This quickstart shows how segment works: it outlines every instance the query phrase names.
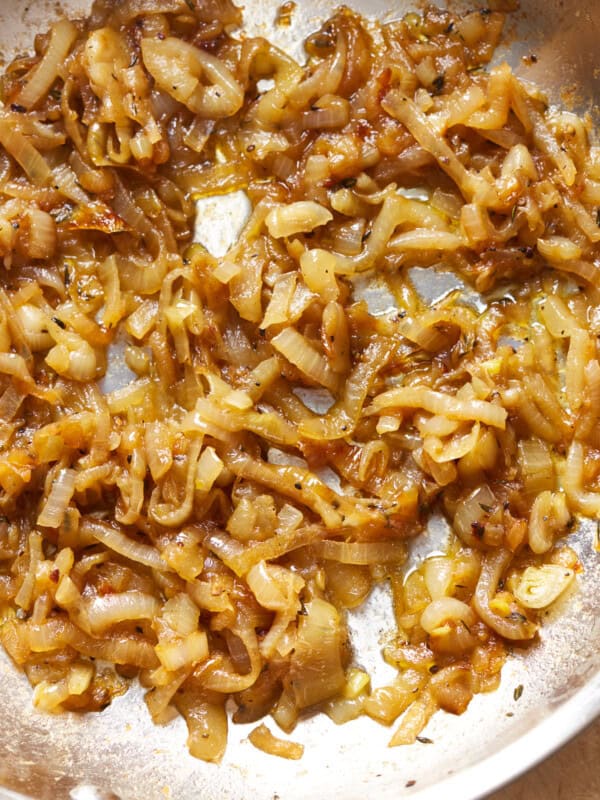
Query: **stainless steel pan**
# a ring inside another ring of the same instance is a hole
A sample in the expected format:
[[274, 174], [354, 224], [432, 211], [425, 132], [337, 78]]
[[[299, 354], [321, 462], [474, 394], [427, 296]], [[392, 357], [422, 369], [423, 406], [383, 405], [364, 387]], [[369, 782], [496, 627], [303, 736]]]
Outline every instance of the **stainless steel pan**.
[[[225, 760], [218, 766], [198, 762], [187, 754], [185, 724], [181, 718], [161, 729], [152, 724], [136, 687], [101, 714], [44, 716], [32, 709], [28, 681], [0, 654], [0, 797], [71, 798], [78, 800], [149, 800], [201, 798], [205, 800], [300, 800], [326, 797], [330, 800], [358, 800], [374, 792], [382, 800], [405, 797], [428, 800], [444, 797], [466, 800], [481, 797], [523, 772], [569, 739], [600, 713], [600, 554], [594, 547], [596, 523], [586, 522], [573, 537], [585, 569], [578, 590], [565, 599], [545, 625], [540, 642], [526, 652], [516, 648], [503, 671], [501, 689], [490, 695], [477, 695], [463, 717], [438, 714], [425, 731], [433, 743], [388, 750], [389, 731], [364, 718], [339, 728], [322, 715], [301, 723], [293, 737], [305, 744], [305, 756], [300, 762], [286, 762], [257, 752], [246, 740], [247, 726], [233, 726]], [[595, 53], [600, 32], [600, 0], [522, 0], [522, 10], [511, 17], [508, 47], [502, 54], [523, 76], [544, 86], [552, 100], [572, 103], [578, 109], [589, 108], [598, 119], [593, 102], [600, 94], [600, 64]], [[324, 0], [299, 0], [292, 28], [274, 30], [273, 23], [277, 4], [266, 0], [246, 0], [245, 16], [252, 31], [283, 39], [282, 44], [297, 54], [299, 43], [335, 5]], [[52, 2], [37, 0], [0, 0], [0, 39], [6, 61], [16, 50], [25, 49], [58, 11]], [[376, 673], [382, 670], [378, 639], [392, 625], [389, 601], [379, 592], [351, 622], [364, 665]], [[395, 17], [410, 9], [406, 0], [351, 0], [352, 5], [366, 14]], [[75, 0], [64, 2], [65, 12], [86, 10]], [[522, 57], [532, 53], [538, 58], [535, 65]]]

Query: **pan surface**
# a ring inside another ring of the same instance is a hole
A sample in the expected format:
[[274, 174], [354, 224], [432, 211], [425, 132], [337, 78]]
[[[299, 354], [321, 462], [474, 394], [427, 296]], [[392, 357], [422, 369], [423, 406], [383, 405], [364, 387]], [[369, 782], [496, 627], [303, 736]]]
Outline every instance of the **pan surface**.
[[[226, 756], [219, 766], [196, 761], [187, 753], [185, 722], [180, 718], [165, 727], [154, 727], [136, 686], [100, 714], [48, 716], [32, 708], [30, 687], [4, 655], [0, 653], [0, 798], [31, 797], [56, 800], [145, 800], [202, 798], [206, 800], [294, 800], [327, 797], [331, 800], [358, 800], [374, 790], [382, 800], [407, 797], [429, 800], [443, 796], [473, 800], [511, 780], [568, 740], [600, 713], [600, 556], [596, 523], [582, 522], [570, 541], [585, 567], [577, 588], [547, 618], [539, 643], [526, 651], [516, 647], [503, 670], [501, 688], [491, 695], [477, 695], [461, 718], [438, 713], [424, 731], [432, 743], [387, 749], [390, 731], [363, 717], [339, 728], [323, 715], [301, 722], [292, 738], [305, 744], [305, 755], [300, 762], [288, 762], [259, 753], [246, 739], [251, 726], [232, 726]], [[523, 0], [521, 11], [509, 18], [509, 45], [501, 53], [523, 77], [539, 84], [554, 102], [571, 103], [579, 112], [587, 107], [598, 120], [592, 100], [600, 95], [600, 70], [594, 60], [600, 25], [600, 0]], [[278, 4], [264, 0], [246, 0], [245, 17], [249, 32], [270, 36], [299, 58], [302, 39], [334, 8], [334, 2], [299, 0], [291, 28], [274, 31], [272, 25]], [[5, 61], [30, 46], [34, 35], [61, 11], [53, 3], [37, 0], [0, 0], [0, 41]], [[390, 601], [382, 591], [375, 591], [367, 606], [352, 615], [350, 625], [362, 663], [377, 681], [387, 670], [379, 654], [379, 639], [393, 626]], [[399, 0], [351, 0], [350, 5], [371, 16], [399, 17], [415, 4]], [[69, 15], [86, 10], [81, 0], [70, 0], [62, 8]], [[418, 544], [424, 554], [433, 541], [432, 533]], [[522, 57], [533, 53], [538, 57], [535, 65]]]

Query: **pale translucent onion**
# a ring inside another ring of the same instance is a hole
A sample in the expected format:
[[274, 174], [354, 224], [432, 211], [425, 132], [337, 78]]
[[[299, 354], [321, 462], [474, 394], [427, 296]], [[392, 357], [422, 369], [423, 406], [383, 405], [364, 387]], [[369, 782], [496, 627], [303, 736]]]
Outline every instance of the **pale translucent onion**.
[[473, 625], [476, 620], [475, 612], [466, 604], [454, 598], [448, 597], [444, 597], [432, 601], [421, 614], [420, 621], [421, 626], [426, 632], [431, 634], [449, 621], [458, 622], [462, 622], [469, 627]]
[[86, 517], [81, 520], [80, 528], [83, 534], [88, 534], [112, 550], [129, 559], [160, 571], [169, 571], [168, 567], [154, 547], [134, 541], [123, 532], [109, 523], [90, 517]]
[[276, 206], [270, 210], [265, 219], [265, 223], [271, 235], [275, 238], [282, 238], [301, 233], [308, 233], [325, 224], [333, 218], [331, 212], [319, 204], [313, 201], [298, 201], [287, 205]]
[[539, 609], [546, 608], [556, 601], [560, 595], [564, 592], [573, 581], [575, 574], [573, 570], [556, 564], [545, 564], [539, 567], [528, 567], [521, 576], [514, 591], [515, 596], [525, 608]]
[[49, 494], [37, 520], [37, 524], [44, 527], [58, 528], [62, 524], [66, 509], [74, 494], [76, 474], [74, 470], [68, 469], [62, 469], [53, 483]]
[[124, 593], [108, 594], [84, 601], [82, 607], [84, 615], [93, 633], [100, 633], [115, 624], [123, 621], [144, 619], [151, 620], [158, 614], [160, 607], [158, 600], [151, 595], [137, 591], [129, 591]]

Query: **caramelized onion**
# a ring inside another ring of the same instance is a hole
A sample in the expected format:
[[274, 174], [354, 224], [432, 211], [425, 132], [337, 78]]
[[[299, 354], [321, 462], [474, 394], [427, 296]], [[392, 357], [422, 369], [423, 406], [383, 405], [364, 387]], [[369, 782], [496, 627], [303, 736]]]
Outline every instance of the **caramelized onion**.
[[131, 539], [123, 531], [105, 522], [89, 517], [82, 520], [80, 526], [81, 533], [88, 534], [105, 545], [110, 549], [131, 560], [160, 571], [168, 570], [167, 566], [156, 549], [148, 545], [142, 544]]
[[[509, 642], [534, 638], [543, 612], [576, 577], [578, 556], [555, 542], [571, 528], [574, 514], [600, 515], [597, 481], [600, 413], [600, 229], [600, 154], [588, 141], [588, 124], [571, 113], [547, 109], [539, 92], [521, 82], [506, 63], [485, 70], [499, 41], [504, 15], [427, 10], [390, 23], [365, 20], [342, 8], [305, 42], [307, 63], [300, 63], [264, 38], [245, 36], [240, 10], [229, 0], [96, 2], [88, 20], [57, 22], [29, 56], [16, 58], [3, 77], [0, 148], [0, 642], [35, 685], [34, 702], [42, 711], [96, 710], [126, 688], [125, 675], [138, 674], [154, 722], [184, 716], [192, 755], [218, 762], [226, 749], [230, 698], [237, 704], [233, 722], [255, 722], [268, 713], [288, 734], [305, 714], [324, 710], [337, 723], [365, 714], [387, 726], [399, 720], [390, 745], [411, 744], [438, 708], [461, 715], [474, 694], [496, 687]], [[351, 664], [353, 628], [346, 613], [390, 590], [394, 629], [382, 652], [396, 677], [374, 688], [366, 671]], [[298, 759], [303, 746], [274, 737], [263, 724], [249, 734], [252, 744], [274, 755]], [[407, 569], [410, 541], [432, 527], [446, 532], [437, 552]]]
[[510, 560], [510, 553], [499, 549], [496, 553], [487, 555], [483, 561], [481, 573], [474, 596], [474, 606], [481, 619], [499, 634], [510, 640], [525, 640], [532, 639], [537, 631], [537, 625], [529, 621], [527, 617], [518, 607], [511, 609], [506, 616], [502, 616], [491, 608], [490, 604], [497, 589], [501, 578]]

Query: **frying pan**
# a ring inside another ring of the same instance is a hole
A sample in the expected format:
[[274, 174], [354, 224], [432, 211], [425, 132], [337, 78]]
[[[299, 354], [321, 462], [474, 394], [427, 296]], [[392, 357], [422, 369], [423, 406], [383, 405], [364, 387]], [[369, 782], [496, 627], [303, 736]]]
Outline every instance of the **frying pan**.
[[[539, 642], [525, 650], [515, 647], [503, 670], [500, 690], [488, 695], [476, 695], [465, 714], [459, 717], [438, 713], [424, 731], [431, 743], [387, 749], [390, 731], [363, 717], [338, 728], [322, 714], [301, 722], [292, 737], [305, 745], [305, 756], [298, 762], [288, 762], [259, 753], [246, 739], [251, 726], [231, 726], [229, 747], [221, 765], [201, 763], [187, 754], [185, 722], [180, 718], [165, 727], [154, 727], [136, 686], [100, 714], [45, 716], [31, 707], [31, 688], [3, 654], [0, 658], [0, 798], [32, 797], [41, 800], [226, 800], [296, 800], [326, 797], [330, 800], [357, 800], [375, 792], [380, 800], [395, 798], [474, 800], [508, 782], [559, 747], [600, 714], [600, 559], [597, 522], [583, 521], [570, 540], [585, 569], [574, 589], [546, 619]], [[509, 16], [507, 45], [497, 57], [507, 59], [521, 76], [542, 86], [552, 100], [598, 116], [592, 100], [600, 93], [600, 66], [594, 61], [600, 30], [600, 0], [522, 0], [522, 10]], [[266, 0], [245, 0], [245, 17], [248, 31], [274, 39], [299, 58], [302, 41], [333, 9], [334, 1], [299, 0], [290, 29], [273, 26], [277, 4]], [[15, 52], [28, 49], [36, 32], [44, 29], [61, 10], [47, 0], [0, 0], [0, 51], [7, 62]], [[380, 684], [388, 675], [379, 653], [381, 637], [393, 626], [390, 600], [380, 589], [349, 622], [360, 661]], [[401, 16], [416, 4], [400, 0], [349, 0], [358, 11], [384, 19]], [[434, 529], [419, 539], [418, 549], [421, 556], [436, 545]], [[65, 0], [62, 10], [69, 15], [87, 10], [84, 0]]]

